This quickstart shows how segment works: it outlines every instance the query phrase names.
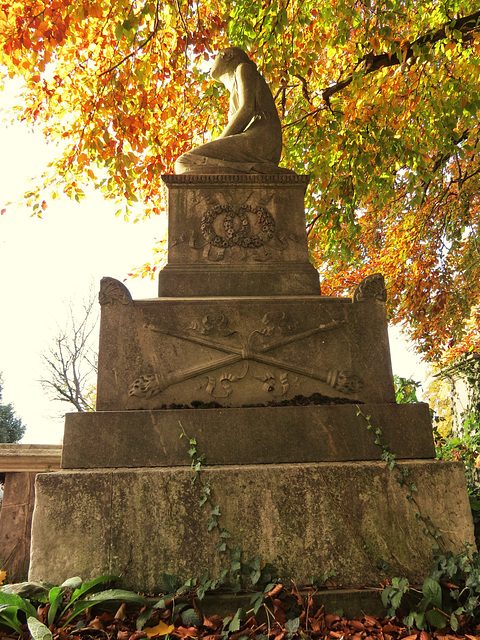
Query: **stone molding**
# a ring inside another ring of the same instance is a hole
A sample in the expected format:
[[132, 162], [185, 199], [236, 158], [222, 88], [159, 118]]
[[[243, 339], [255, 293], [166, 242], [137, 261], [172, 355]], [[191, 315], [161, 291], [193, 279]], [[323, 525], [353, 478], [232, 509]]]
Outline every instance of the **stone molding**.
[[18, 444], [2, 443], [0, 446], [0, 473], [21, 472], [43, 472], [49, 470], [59, 470], [60, 466], [62, 450], [62, 445], [48, 445]]
[[182, 174], [178, 175], [172, 174], [165, 174], [161, 176], [163, 182], [168, 185], [177, 186], [192, 184], [208, 183], [225, 185], [242, 183], [249, 184], [281, 185], [288, 184], [308, 184], [310, 177], [309, 175], [300, 175], [293, 173], [280, 173], [276, 174]]

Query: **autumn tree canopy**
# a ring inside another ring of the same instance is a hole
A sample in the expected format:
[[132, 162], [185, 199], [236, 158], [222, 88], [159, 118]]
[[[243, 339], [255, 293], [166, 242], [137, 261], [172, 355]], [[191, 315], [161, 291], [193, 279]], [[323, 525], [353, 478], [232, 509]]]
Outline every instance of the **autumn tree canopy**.
[[369, 273], [380, 271], [386, 276], [392, 320], [407, 323], [411, 335], [427, 359], [437, 359], [449, 347], [459, 352], [479, 347], [480, 256], [478, 244], [480, 176], [479, 153], [480, 12], [474, 0], [262, 0], [76, 0], [0, 0], [0, 64], [5, 76], [23, 75], [26, 86], [14, 116], [40, 127], [47, 138], [61, 142], [58, 159], [47, 169], [42, 183], [25, 195], [27, 203], [37, 213], [62, 193], [81, 200], [85, 184], [93, 184], [128, 214], [133, 203], [141, 202], [146, 216], [161, 212], [161, 174], [171, 172], [176, 156], [220, 131], [225, 115], [226, 96], [208, 78], [208, 64], [216, 50], [231, 44], [247, 49], [272, 88], [282, 120], [285, 147], [282, 165], [311, 175], [307, 204], [311, 256], [322, 276], [323, 293], [351, 295], [354, 284]]

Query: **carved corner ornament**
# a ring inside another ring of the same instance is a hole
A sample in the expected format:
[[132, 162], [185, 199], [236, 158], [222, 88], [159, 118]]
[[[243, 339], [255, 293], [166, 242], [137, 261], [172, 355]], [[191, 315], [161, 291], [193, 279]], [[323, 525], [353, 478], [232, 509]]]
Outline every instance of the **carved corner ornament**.
[[133, 300], [129, 291], [123, 283], [111, 277], [103, 277], [100, 284], [99, 299], [100, 305], [113, 305], [117, 303], [126, 306], [133, 305]]
[[374, 273], [365, 278], [356, 286], [352, 300], [353, 303], [363, 302], [374, 299], [383, 302], [387, 301], [387, 289], [386, 291], [384, 276], [379, 273]]

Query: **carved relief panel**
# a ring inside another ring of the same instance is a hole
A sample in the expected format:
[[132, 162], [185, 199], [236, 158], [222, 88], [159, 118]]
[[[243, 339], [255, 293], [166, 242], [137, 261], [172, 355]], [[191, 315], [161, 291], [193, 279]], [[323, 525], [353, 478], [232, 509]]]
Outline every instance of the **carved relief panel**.
[[[274, 189], [266, 180], [267, 176], [249, 176], [242, 181], [237, 180], [225, 189], [218, 176], [164, 176], [168, 189], [169, 235], [169, 263], [190, 263], [201, 262], [206, 264], [227, 263], [233, 264], [267, 262], [308, 261], [303, 202], [306, 180], [304, 176], [275, 176], [276, 182]], [[183, 189], [176, 188], [181, 184]], [[220, 176], [226, 179], [230, 176]]]
[[165, 367], [163, 371], [145, 373], [132, 382], [129, 391], [130, 397], [150, 399], [163, 394], [170, 388], [191, 379], [198, 390], [203, 389], [205, 397], [226, 399], [235, 394], [236, 386], [240, 381], [245, 381], [242, 392], [243, 402], [265, 402], [290, 397], [307, 389], [318, 389], [319, 393], [325, 386], [345, 396], [357, 396], [363, 386], [361, 378], [350, 370], [343, 370], [302, 362], [297, 358], [292, 358], [292, 352], [282, 353], [284, 346], [297, 344], [321, 334], [329, 334], [338, 330], [345, 324], [344, 320], [332, 320], [305, 330], [299, 328], [299, 321], [288, 317], [284, 311], [265, 312], [256, 329], [245, 331], [231, 323], [227, 315], [221, 312], [207, 315], [191, 322], [181, 330], [172, 330], [164, 326], [152, 324], [144, 326], [146, 330], [158, 335], [160, 339], [174, 338], [186, 344], [186, 353], [191, 344], [205, 347], [214, 354], [213, 358], [202, 362], [196, 358], [194, 365], [176, 369]]
[[151, 409], [208, 406], [242, 407], [285, 404], [394, 402], [395, 398], [388, 342], [383, 281], [377, 274], [357, 290], [354, 299], [311, 296], [276, 298], [194, 298], [187, 300], [171, 298], [131, 301], [123, 289], [105, 278], [103, 283], [97, 410]]

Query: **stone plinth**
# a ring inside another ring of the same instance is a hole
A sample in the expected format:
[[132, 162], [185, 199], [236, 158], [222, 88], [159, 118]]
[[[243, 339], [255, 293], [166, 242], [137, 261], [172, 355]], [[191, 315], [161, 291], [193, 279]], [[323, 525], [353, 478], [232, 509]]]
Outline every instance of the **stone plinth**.
[[[185, 440], [180, 438], [182, 430], [196, 438], [205, 454], [207, 465], [258, 464], [378, 460], [383, 450], [375, 442], [375, 433], [367, 431], [365, 420], [357, 415], [358, 409], [355, 404], [276, 407], [99, 412], [67, 414], [65, 428], [62, 464], [62, 469], [143, 467], [190, 466], [190, 458], [186, 453]], [[373, 427], [382, 429], [382, 438], [401, 459], [421, 458], [430, 459], [435, 455], [428, 404], [400, 405], [393, 404], [360, 405], [363, 415], [369, 415]]]
[[304, 207], [304, 196], [309, 177], [286, 173], [262, 175], [243, 174], [233, 175], [162, 175], [168, 194], [169, 225], [168, 230], [168, 264], [159, 274], [159, 297], [191, 296], [195, 297], [214, 296], [247, 296], [318, 295], [320, 291], [318, 274], [308, 260]]
[[[311, 576], [335, 569], [337, 581], [344, 586], [377, 585], [387, 576], [405, 576], [413, 583], [420, 583], [429, 572], [432, 539], [422, 533], [423, 523], [416, 517], [417, 507], [406, 499], [406, 492], [382, 462], [207, 466], [203, 472], [203, 480], [211, 483], [214, 503], [220, 505], [221, 525], [233, 533], [232, 545], [241, 545], [246, 560], [259, 555], [276, 566], [285, 585], [292, 579], [299, 587], [308, 583]], [[213, 576], [229, 561], [216, 553], [217, 534], [207, 531], [208, 508], [199, 508], [199, 487], [191, 483], [192, 471], [185, 467], [67, 471], [38, 475], [33, 550], [29, 578], [58, 583], [80, 571], [84, 580], [106, 573], [122, 575], [126, 586], [144, 592], [159, 593], [162, 573], [174, 574], [184, 578], [203, 575], [206, 570]], [[409, 479], [417, 485], [416, 499], [424, 516], [429, 516], [442, 533], [446, 547], [458, 553], [467, 541], [473, 543], [473, 531], [462, 464], [431, 461], [408, 461]]]

